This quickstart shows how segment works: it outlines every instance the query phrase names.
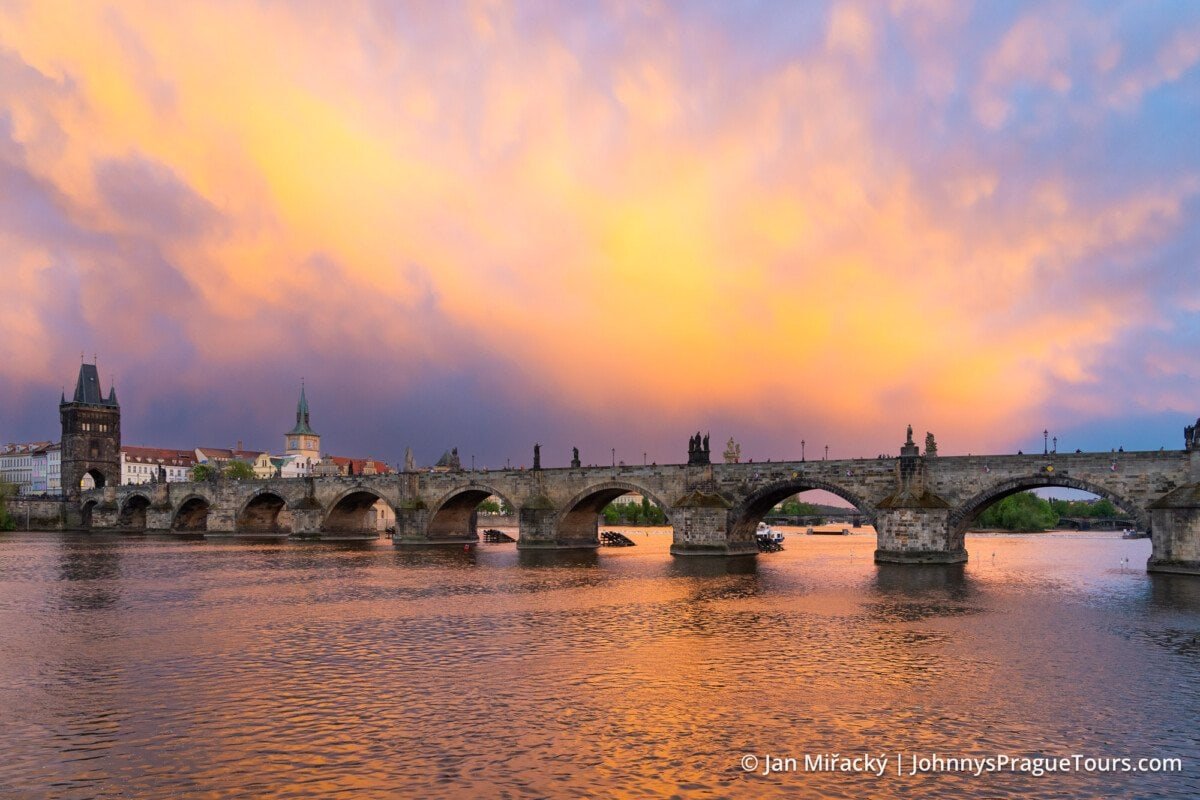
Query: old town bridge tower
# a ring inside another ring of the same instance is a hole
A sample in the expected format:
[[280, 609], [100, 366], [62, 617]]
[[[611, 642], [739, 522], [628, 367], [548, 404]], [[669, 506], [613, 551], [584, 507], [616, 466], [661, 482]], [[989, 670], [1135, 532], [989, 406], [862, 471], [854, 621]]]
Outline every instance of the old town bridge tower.
[[80, 368], [74, 395], [69, 402], [63, 394], [60, 406], [61, 436], [61, 475], [63, 494], [69, 498], [78, 497], [82, 484], [87, 480], [88, 487], [119, 486], [121, 474], [120, 459], [120, 409], [113, 386], [106, 398], [102, 393], [96, 365], [83, 363]]

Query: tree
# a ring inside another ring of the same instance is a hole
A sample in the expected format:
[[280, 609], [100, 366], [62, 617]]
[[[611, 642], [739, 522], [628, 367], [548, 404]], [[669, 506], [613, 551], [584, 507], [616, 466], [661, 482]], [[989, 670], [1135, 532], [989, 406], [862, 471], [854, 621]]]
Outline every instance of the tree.
[[204, 482], [210, 480], [215, 472], [215, 468], [207, 464], [195, 464], [191, 470], [191, 480], [195, 482]]
[[647, 503], [643, 509], [643, 520], [646, 525], [662, 525], [666, 523], [666, 516], [664, 510], [655, 504]]
[[1054, 510], [1050, 502], [1038, 497], [1030, 492], [1019, 492], [1002, 499], [985, 510], [977, 520], [978, 526], [986, 528], [999, 528], [1012, 531], [1033, 532], [1045, 531], [1057, 525], [1059, 516]]
[[602, 513], [606, 524], [611, 525], [616, 524], [620, 517], [620, 513], [614, 505], [610, 503], [603, 509]]
[[247, 462], [239, 460], [231, 460], [225, 466], [223, 470], [224, 477], [234, 480], [243, 480], [254, 479], [256, 476], [252, 466]]
[[13, 530], [15, 527], [15, 521], [9, 515], [7, 511], [7, 499], [15, 494], [16, 487], [4, 481], [0, 481], [0, 530]]
[[500, 513], [500, 504], [495, 501], [485, 500], [478, 505], [477, 510], [478, 512], [488, 514], [496, 514]]

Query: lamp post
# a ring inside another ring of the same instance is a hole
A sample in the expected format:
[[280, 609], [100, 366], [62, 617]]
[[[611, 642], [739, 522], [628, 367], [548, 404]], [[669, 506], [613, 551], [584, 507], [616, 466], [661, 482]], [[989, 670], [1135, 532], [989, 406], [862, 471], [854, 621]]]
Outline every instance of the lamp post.
[[802, 449], [802, 462], [805, 461], [805, 440], [802, 439], [801, 443]]
[[643, 459], [644, 465], [645, 467], [648, 463], [648, 455], [646, 451], [645, 450], [643, 454]]
[[1044, 455], [1048, 455], [1049, 451], [1048, 446], [1048, 430], [1044, 429], [1043, 433], [1044, 439]]
[[1055, 436], [1056, 437], [1052, 437], [1052, 452], [1055, 453], [1057, 452], [1057, 437]]
[[615, 469], [616, 463], [615, 452], [615, 448], [612, 448], [612, 465]]
[[476, 455], [472, 454], [471, 459], [471, 463], [472, 465], [471, 470], [473, 474], [475, 471], [475, 456]]
[[824, 447], [825, 453], [824, 460], [828, 460], [828, 452], [829, 446], [825, 444], [825, 449]]

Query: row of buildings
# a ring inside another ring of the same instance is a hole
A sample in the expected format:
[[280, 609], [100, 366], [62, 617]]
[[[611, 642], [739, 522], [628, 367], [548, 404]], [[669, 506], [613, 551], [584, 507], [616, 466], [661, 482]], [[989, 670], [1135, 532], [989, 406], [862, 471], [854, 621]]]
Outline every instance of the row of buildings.
[[[321, 453], [321, 436], [311, 427], [309, 407], [305, 391], [301, 386], [294, 427], [284, 435], [284, 452], [279, 454], [244, 448], [240, 440], [234, 448], [199, 447], [187, 450], [118, 445], [120, 484], [189, 481], [197, 464], [223, 469], [235, 461], [247, 464], [257, 478], [293, 478], [313, 475], [386, 474], [394, 471], [382, 460], [339, 457]], [[60, 442], [40, 441], [31, 443], [10, 444], [0, 447], [0, 481], [14, 485], [22, 495], [64, 495], [62, 470], [63, 450]], [[95, 364], [82, 364], [73, 400], [69, 404], [64, 393], [60, 408], [81, 407], [109, 410], [120, 414], [114, 389], [105, 397], [100, 391]], [[119, 425], [119, 416], [108, 419], [85, 420], [74, 424], [80, 435], [111, 439], [119, 432], [106, 428]], [[84, 474], [80, 488], [91, 488], [95, 484], [90, 474]]]

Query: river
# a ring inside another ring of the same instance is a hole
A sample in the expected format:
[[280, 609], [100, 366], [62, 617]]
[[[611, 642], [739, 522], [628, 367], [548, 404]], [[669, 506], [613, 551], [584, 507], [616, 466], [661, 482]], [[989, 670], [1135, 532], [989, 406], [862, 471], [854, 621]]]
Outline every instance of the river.
[[[24, 798], [213, 797], [596, 797], [1197, 797], [1200, 788], [1200, 578], [1145, 574], [1149, 541], [1122, 541], [1117, 534], [969, 535], [970, 564], [954, 567], [876, 566], [873, 536], [787, 536], [784, 552], [738, 561], [671, 558], [668, 535], [633, 530], [637, 546], [582, 554], [519, 554], [513, 544], [397, 551], [386, 539], [367, 545], [225, 543], [117, 535], [3, 534], [0, 542], [0, 794]], [[1182, 772], [1143, 772], [909, 771], [910, 757], [1180, 758]], [[804, 756], [889, 757], [884, 774], [805, 770]], [[786, 771], [762, 774], [772, 762]]]

